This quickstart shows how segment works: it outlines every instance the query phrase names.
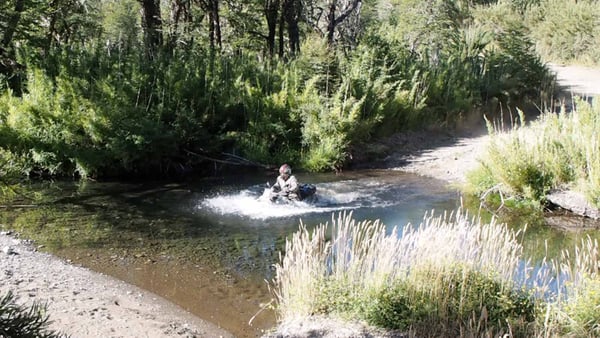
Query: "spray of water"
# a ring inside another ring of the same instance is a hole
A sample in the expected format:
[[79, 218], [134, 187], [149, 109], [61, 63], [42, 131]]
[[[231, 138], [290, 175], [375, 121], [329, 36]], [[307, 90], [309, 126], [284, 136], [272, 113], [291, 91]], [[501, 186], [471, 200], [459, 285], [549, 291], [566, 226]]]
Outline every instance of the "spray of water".
[[377, 207], [388, 206], [391, 202], [380, 194], [390, 190], [390, 186], [382, 183], [370, 182], [343, 181], [319, 184], [315, 195], [304, 201], [292, 201], [272, 203], [269, 199], [269, 190], [265, 189], [263, 185], [250, 187], [239, 192], [239, 193], [219, 195], [207, 198], [200, 203], [200, 207], [223, 215], [238, 215], [254, 219], [264, 219], [294, 216], [312, 213], [321, 213], [352, 209], [363, 207]]

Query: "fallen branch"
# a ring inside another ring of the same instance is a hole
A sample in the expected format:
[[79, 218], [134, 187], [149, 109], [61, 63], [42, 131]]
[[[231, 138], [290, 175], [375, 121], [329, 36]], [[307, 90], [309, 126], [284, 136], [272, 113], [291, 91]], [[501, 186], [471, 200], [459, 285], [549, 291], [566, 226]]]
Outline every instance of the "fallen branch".
[[[512, 199], [512, 197], [505, 199], [501, 189], [500, 189], [502, 185], [501, 183], [490, 188], [483, 193], [480, 197], [481, 204], [490, 212], [495, 216], [497, 216], [497, 214], [505, 205], [505, 201], [509, 199]], [[497, 193], [499, 195], [501, 202], [500, 206], [494, 211], [490, 210], [485, 204], [485, 200], [488, 195], [493, 192]]]
[[14, 205], [0, 205], [0, 208], [4, 209], [15, 208], [34, 208], [39, 206], [40, 205], [32, 204], [16, 204]]
[[266, 165], [254, 162], [239, 156], [233, 154], [223, 153], [221, 154], [228, 156], [234, 160], [229, 160], [219, 159], [205, 155], [201, 154], [188, 150], [183, 150], [189, 154], [195, 156], [208, 161], [230, 165], [243, 166], [252, 166], [264, 168], [268, 169], [271, 167]]

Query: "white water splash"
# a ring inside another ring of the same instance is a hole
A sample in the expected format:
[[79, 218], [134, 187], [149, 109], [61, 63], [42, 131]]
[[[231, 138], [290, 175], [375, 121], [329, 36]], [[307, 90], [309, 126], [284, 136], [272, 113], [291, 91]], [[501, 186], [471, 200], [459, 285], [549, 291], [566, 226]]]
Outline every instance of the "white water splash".
[[374, 207], [388, 206], [391, 202], [380, 199], [376, 194], [386, 188], [378, 184], [358, 184], [347, 181], [345, 182], [328, 183], [318, 184], [315, 197], [306, 201], [285, 203], [274, 203], [269, 200], [269, 190], [265, 189], [260, 195], [261, 188], [254, 186], [235, 194], [220, 195], [203, 200], [199, 207], [221, 214], [237, 215], [257, 219], [279, 218], [314, 213], [331, 212], [357, 208], [365, 206]]

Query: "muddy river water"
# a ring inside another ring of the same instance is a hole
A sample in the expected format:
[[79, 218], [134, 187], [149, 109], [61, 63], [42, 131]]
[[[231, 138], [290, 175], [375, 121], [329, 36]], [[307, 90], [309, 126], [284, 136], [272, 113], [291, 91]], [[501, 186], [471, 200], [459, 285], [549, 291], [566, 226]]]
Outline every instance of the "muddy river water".
[[[274, 177], [262, 174], [173, 182], [58, 182], [33, 185], [31, 189], [44, 201], [34, 208], [0, 209], [0, 221], [33, 238], [47, 250], [72, 262], [115, 277], [156, 293], [202, 318], [218, 324], [238, 337], [256, 337], [276, 323], [272, 310], [259, 311], [272, 300], [266, 282], [273, 278], [273, 264], [277, 263], [286, 239], [302, 222], [310, 228], [329, 221], [340, 212], [352, 212], [355, 220], [378, 219], [391, 228], [409, 223], [418, 225], [428, 211], [439, 213], [456, 209], [461, 203], [461, 196], [443, 182], [406, 173], [387, 171], [357, 171], [340, 174], [298, 175], [299, 181], [315, 184], [317, 188], [316, 201], [289, 205], [274, 205], [259, 198], [265, 190], [265, 182], [274, 182]], [[540, 259], [542, 252], [556, 253], [562, 248], [576, 242], [587, 233], [561, 231], [541, 224], [528, 227], [523, 243], [532, 260]], [[524, 223], [537, 223], [522, 217], [509, 225], [518, 229]]]

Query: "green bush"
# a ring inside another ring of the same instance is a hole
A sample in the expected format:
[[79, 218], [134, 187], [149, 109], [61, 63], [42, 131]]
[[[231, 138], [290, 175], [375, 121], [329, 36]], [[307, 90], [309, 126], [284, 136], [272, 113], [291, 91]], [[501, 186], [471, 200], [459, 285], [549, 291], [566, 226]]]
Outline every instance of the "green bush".
[[421, 290], [417, 289], [410, 283], [398, 281], [389, 287], [376, 294], [372, 299], [365, 307], [365, 312], [364, 316], [366, 320], [370, 325], [407, 332], [413, 328], [418, 327], [437, 312], [436, 307], [437, 304], [433, 303], [426, 293]]
[[514, 126], [510, 131], [495, 130], [491, 127], [491, 140], [478, 168], [473, 172], [468, 174], [468, 185], [467, 190], [474, 194], [481, 195], [492, 191], [503, 194], [505, 198], [512, 197], [522, 198], [543, 203], [548, 190], [559, 187], [573, 189], [585, 194], [591, 203], [598, 205], [599, 201], [597, 197], [600, 190], [600, 155], [596, 133], [600, 125], [598, 114], [598, 104], [584, 101], [579, 99], [573, 112], [562, 112], [558, 114], [546, 111], [535, 121], [525, 126], [521, 115], [521, 124]]
[[[208, 41], [206, 27], [195, 19], [195, 14], [176, 24], [163, 20], [165, 37], [169, 42], [146, 51], [137, 1], [126, 1], [87, 7], [86, 20], [70, 15], [64, 22], [80, 25], [71, 39], [41, 43], [49, 38], [34, 24], [36, 38], [21, 34], [28, 29], [19, 26], [19, 43], [11, 47], [26, 76], [22, 89], [16, 94], [8, 91], [0, 97], [0, 139], [5, 149], [25, 164], [24, 172], [41, 175], [88, 176], [136, 175], [168, 175], [177, 168], [201, 168], [212, 164], [209, 159], [222, 159], [228, 153], [266, 164], [291, 162], [313, 171], [340, 169], [353, 157], [352, 151], [373, 138], [412, 128], [452, 124], [471, 110], [478, 111], [484, 105], [517, 105], [523, 99], [535, 100], [540, 89], [545, 89], [547, 71], [533, 51], [533, 44], [520, 14], [514, 12], [533, 12], [537, 1], [513, 1], [511, 5], [491, 1], [393, 1], [385, 14], [369, 2], [364, 12], [373, 16], [362, 21], [361, 34], [350, 44], [328, 45], [328, 41], [316, 34], [302, 32], [302, 52], [290, 58], [265, 58], [264, 44], [250, 31], [260, 32], [263, 12], [251, 5], [223, 10], [223, 50], [217, 52]], [[31, 24], [49, 15], [37, 5], [27, 12]], [[249, 11], [229, 22], [242, 7]], [[585, 29], [594, 15], [587, 15]], [[0, 21], [8, 23], [8, 16], [0, 16]]]
[[600, 336], [600, 280], [585, 275], [580, 283], [575, 289], [577, 291], [567, 300], [564, 306], [562, 315], [564, 316], [562, 327], [563, 334], [584, 337], [596, 337]]
[[[458, 335], [466, 328], [473, 330], [475, 325], [484, 332], [489, 331], [497, 333], [507, 331], [507, 327], [521, 331], [519, 335], [525, 335], [528, 324], [535, 322], [535, 301], [524, 293], [512, 290], [509, 285], [494, 278], [477, 271], [458, 267], [444, 272], [423, 271], [416, 274], [420, 277], [413, 280], [396, 282], [389, 288], [385, 289], [376, 296], [372, 305], [368, 307], [366, 318], [371, 325], [392, 329], [409, 330], [419, 336], [429, 336], [436, 328], [444, 327], [444, 335]], [[430, 278], [440, 278], [439, 282], [431, 283]]]
[[531, 31], [531, 36], [537, 43], [538, 50], [545, 60], [560, 63], [581, 63], [597, 65], [600, 59], [600, 15], [600, 3], [596, 1], [577, 1], [543, 0], [529, 6], [525, 14], [524, 21]]
[[9, 291], [7, 294], [0, 298], [0, 337], [44, 338], [65, 337], [65, 336], [48, 329], [48, 317], [45, 313], [45, 306], [35, 303], [28, 308], [23, 306], [17, 305], [13, 294]]

